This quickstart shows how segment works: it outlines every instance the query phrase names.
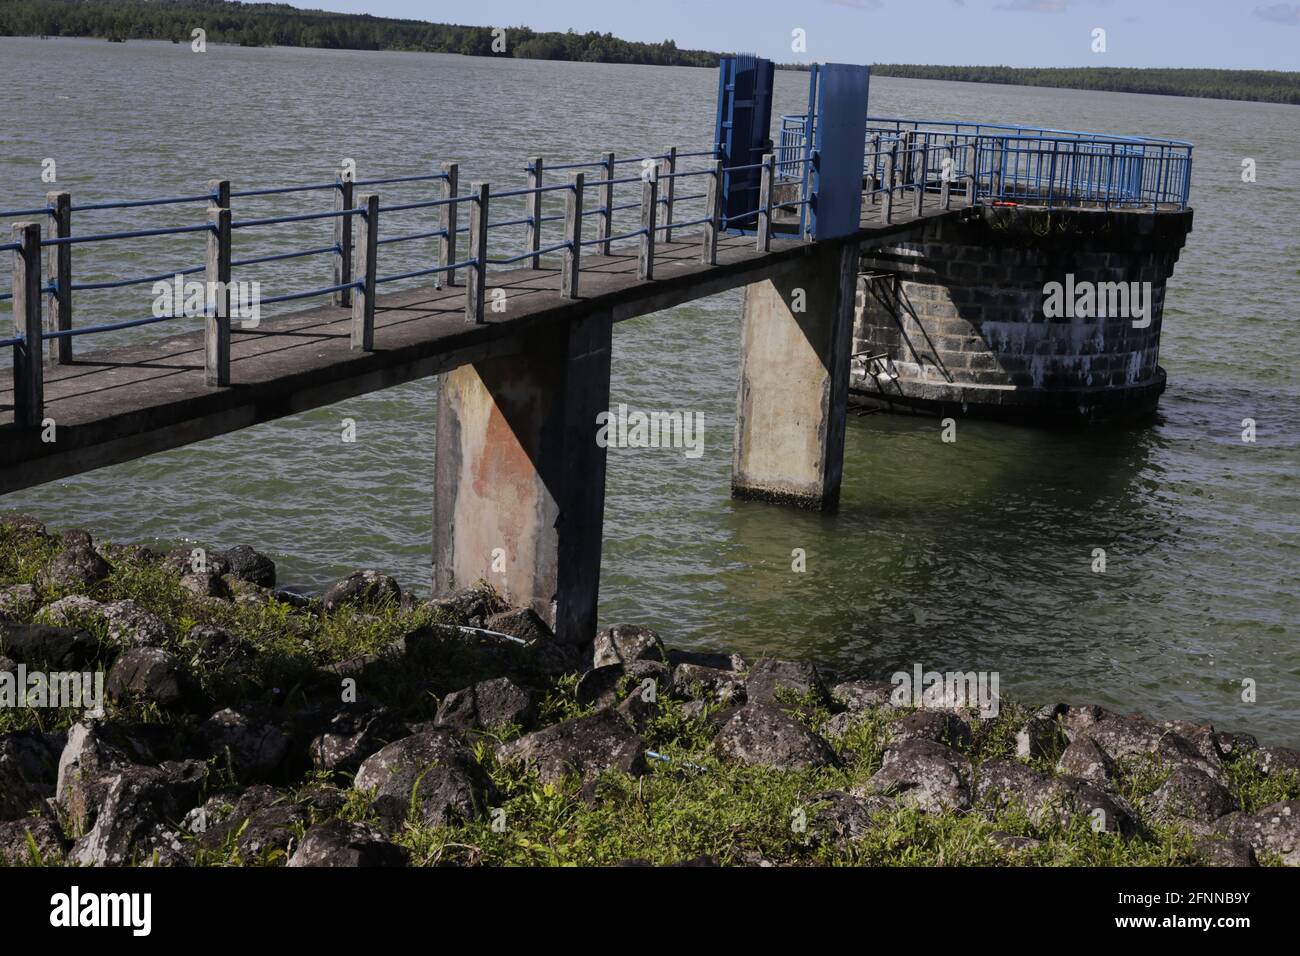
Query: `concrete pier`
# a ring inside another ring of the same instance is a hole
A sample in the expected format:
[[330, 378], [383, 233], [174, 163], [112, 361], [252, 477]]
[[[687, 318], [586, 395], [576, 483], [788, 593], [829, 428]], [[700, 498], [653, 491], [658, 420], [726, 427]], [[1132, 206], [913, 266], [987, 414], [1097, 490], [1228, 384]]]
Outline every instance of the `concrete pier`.
[[732, 480], [733, 496], [787, 503], [810, 509], [833, 510], [838, 504], [842, 472], [850, 348], [858, 245], [851, 243], [823, 243], [808, 249], [808, 255], [783, 265], [769, 277], [746, 287]]
[[461, 366], [443, 376], [437, 420], [433, 534], [433, 584], [440, 595], [485, 579], [511, 604], [532, 607], [554, 630], [559, 640], [579, 644], [595, 633], [605, 490], [606, 450], [596, 444], [596, 415], [609, 404], [612, 315], [604, 312], [524, 339], [522, 351]]

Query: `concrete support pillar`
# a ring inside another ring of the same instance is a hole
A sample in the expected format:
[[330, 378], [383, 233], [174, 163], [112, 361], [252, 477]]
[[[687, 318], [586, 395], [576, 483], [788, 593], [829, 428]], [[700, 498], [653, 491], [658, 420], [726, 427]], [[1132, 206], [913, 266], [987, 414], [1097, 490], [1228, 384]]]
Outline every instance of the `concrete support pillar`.
[[841, 482], [858, 248], [852, 243], [821, 243], [809, 248], [809, 256], [784, 264], [770, 277], [746, 288], [732, 481], [732, 496], [787, 503], [826, 512], [837, 507]]
[[604, 509], [606, 450], [596, 444], [596, 417], [609, 403], [612, 319], [607, 313], [541, 332], [514, 354], [460, 367], [442, 377], [437, 420], [433, 544], [433, 588], [441, 595], [486, 579], [514, 606], [530, 606], [551, 625], [560, 641], [576, 644], [590, 640], [595, 632]]

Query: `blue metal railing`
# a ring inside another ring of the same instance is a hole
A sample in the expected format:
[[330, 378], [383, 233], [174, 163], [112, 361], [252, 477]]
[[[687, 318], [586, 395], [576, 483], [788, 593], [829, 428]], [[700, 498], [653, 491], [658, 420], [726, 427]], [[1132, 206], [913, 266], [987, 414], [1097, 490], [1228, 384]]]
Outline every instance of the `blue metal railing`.
[[[673, 229], [713, 222], [712, 215], [673, 218], [672, 204], [699, 202], [709, 195], [703, 191], [675, 194], [674, 180], [714, 175], [714, 169], [680, 169], [678, 160], [717, 157], [716, 146], [703, 149], [631, 156], [594, 162], [548, 165], [545, 170], [596, 169], [607, 178], [586, 180], [584, 188], [601, 187], [606, 198], [600, 207], [584, 209], [582, 216], [607, 216], [603, 235], [576, 243], [571, 237], [544, 243], [539, 240], [543, 225], [567, 220], [563, 214], [537, 214], [543, 200], [573, 189], [571, 183], [539, 185], [489, 194], [491, 201], [521, 201], [530, 207], [526, 215], [482, 223], [487, 232], [528, 225], [531, 249], [493, 257], [485, 251], [428, 268], [410, 269], [380, 276], [369, 262], [365, 274], [319, 287], [259, 298], [260, 306], [326, 296], [354, 289], [367, 296], [368, 308], [377, 285], [474, 268], [482, 283], [485, 267], [510, 265], [588, 246], [642, 238], [643, 243]], [[250, 216], [179, 225], [155, 226], [42, 237], [38, 246], [45, 249], [184, 235], [215, 236], [232, 269], [325, 255], [344, 262], [351, 237], [350, 226], [331, 243], [287, 251], [255, 249], [241, 258], [230, 257], [230, 239], [221, 237], [227, 221], [230, 235], [278, 225], [367, 220], [366, 205], [344, 208], [339, 204], [333, 209]], [[227, 194], [233, 200], [335, 192], [346, 197], [351, 188], [425, 182], [455, 183], [454, 178], [444, 173], [234, 190], [224, 183], [210, 191], [188, 195], [73, 204], [65, 201], [64, 209], [79, 213], [104, 212], [199, 204], [212, 208]], [[619, 230], [612, 226], [616, 213], [642, 208], [642, 201], [612, 202], [616, 187], [643, 184], [645, 175], [613, 176], [615, 165], [658, 163], [654, 177], [667, 185], [667, 191], [656, 196], [655, 207], [666, 210], [652, 231], [644, 227]], [[206, 273], [208, 265], [193, 265], [152, 274], [74, 281], [66, 270], [44, 279], [38, 290], [41, 297], [121, 289]], [[211, 314], [211, 298], [200, 311], [167, 308], [167, 313], [141, 317], [124, 316], [71, 328], [44, 328], [39, 339], [67, 342], [75, 338]], [[448, 223], [439, 228], [369, 239], [377, 246], [437, 239], [451, 242], [472, 230], [468, 224], [450, 228]], [[441, 198], [374, 207], [386, 215], [479, 202], [475, 195], [445, 196]], [[43, 206], [0, 211], [0, 219], [56, 217], [60, 213], [53, 202]], [[0, 341], [0, 346], [26, 349], [23, 327], [15, 320], [15, 333]], [[23, 242], [0, 242], [0, 251], [25, 255]], [[14, 300], [16, 291], [0, 292], [0, 301]], [[732, 220], [751, 219], [763, 211], [757, 210]], [[44, 266], [44, 255], [33, 260]], [[59, 360], [69, 362], [69, 351]]]
[[[957, 122], [867, 117], [864, 162], [868, 193], [890, 187], [937, 192], [944, 178], [973, 188], [972, 201], [1054, 206], [1149, 207], [1153, 209], [1185, 209], [1189, 200], [1193, 144], [1186, 141], [1007, 124]], [[810, 115], [789, 114], [782, 117], [777, 158], [778, 175], [786, 181], [803, 179], [806, 166], [801, 160], [808, 152]], [[894, 184], [884, 184], [885, 157], [892, 152]], [[915, 178], [922, 169], [928, 178], [922, 183]], [[801, 199], [808, 199], [806, 182]]]

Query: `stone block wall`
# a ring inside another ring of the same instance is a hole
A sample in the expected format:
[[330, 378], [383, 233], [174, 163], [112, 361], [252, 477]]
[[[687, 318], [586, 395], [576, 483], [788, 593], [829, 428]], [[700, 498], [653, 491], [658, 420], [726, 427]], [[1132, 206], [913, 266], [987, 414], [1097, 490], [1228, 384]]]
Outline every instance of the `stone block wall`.
[[[850, 380], [855, 399], [899, 410], [938, 414], [963, 413], [1018, 419], [1046, 417], [1089, 420], [1143, 415], [1153, 410], [1166, 378], [1158, 363], [1165, 288], [1191, 226], [1192, 213], [1046, 209], [1023, 207], [978, 207], [956, 218], [931, 221], [902, 238], [876, 240], [862, 249], [853, 348], [854, 355], [887, 353], [889, 362], [855, 362]], [[1152, 300], [1145, 327], [1135, 327], [1131, 315], [1048, 317], [1044, 308], [1047, 283], [1066, 283], [1068, 274], [1078, 283], [1150, 283]]]

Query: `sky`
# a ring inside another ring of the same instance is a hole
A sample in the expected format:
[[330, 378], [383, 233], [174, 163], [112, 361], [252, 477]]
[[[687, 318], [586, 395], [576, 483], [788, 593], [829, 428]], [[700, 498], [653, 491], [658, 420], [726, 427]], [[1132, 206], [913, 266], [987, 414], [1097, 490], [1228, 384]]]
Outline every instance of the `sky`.
[[[679, 47], [755, 53], [782, 62], [914, 63], [964, 65], [1194, 67], [1300, 70], [1300, 3], [1262, 0], [747, 0], [478, 0], [471, 4], [425, 0], [291, 0], [297, 7], [486, 26], [524, 25], [540, 30], [604, 31], [627, 39], [656, 42], [671, 38]], [[806, 52], [792, 50], [794, 30], [804, 31]], [[1105, 30], [1105, 52], [1093, 50], [1096, 29]]]

